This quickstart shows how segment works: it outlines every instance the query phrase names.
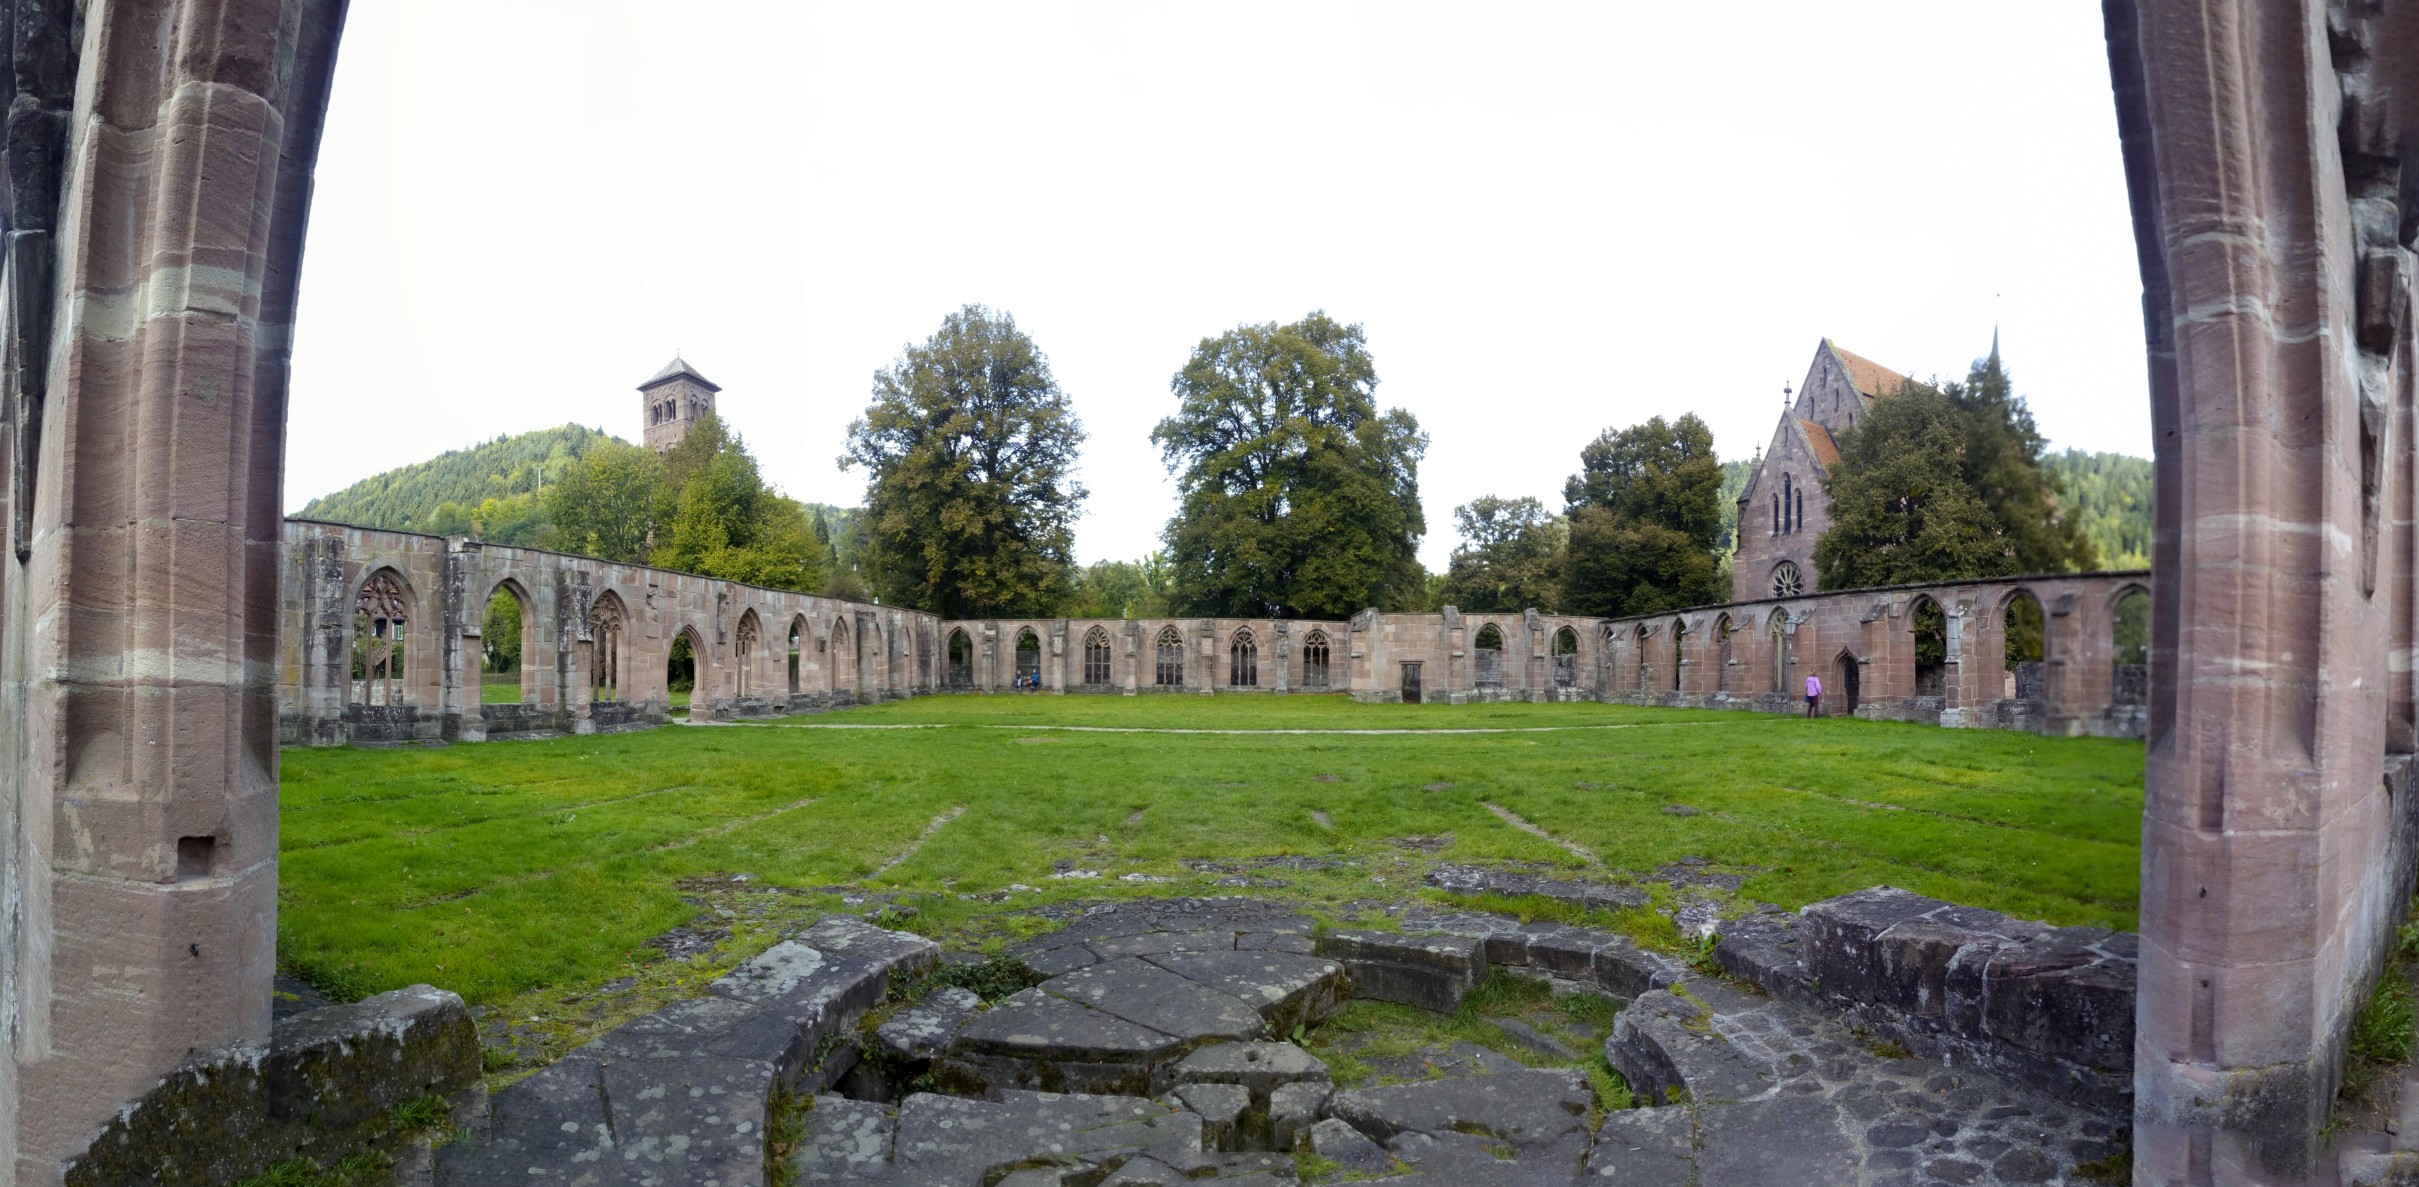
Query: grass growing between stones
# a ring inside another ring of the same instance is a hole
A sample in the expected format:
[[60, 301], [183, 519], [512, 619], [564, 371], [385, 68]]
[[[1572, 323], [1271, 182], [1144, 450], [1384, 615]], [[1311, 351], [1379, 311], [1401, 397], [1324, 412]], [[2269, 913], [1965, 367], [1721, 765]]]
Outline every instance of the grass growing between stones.
[[1394, 1003], [1359, 1000], [1305, 1036], [1302, 1044], [1327, 1063], [1339, 1088], [1412, 1082], [1446, 1076], [1449, 1064], [1473, 1057], [1472, 1046], [1532, 1068], [1575, 1068], [1587, 1075], [1594, 1090], [1597, 1112], [1635, 1107], [1632, 1091], [1606, 1061], [1601, 1050], [1621, 1004], [1615, 999], [1592, 993], [1557, 994], [1542, 981], [1496, 969], [1450, 1016]]
[[[892, 903], [894, 924], [994, 948], [1053, 924], [1011, 911], [1078, 899], [1241, 893], [1283, 896], [1316, 910], [1423, 896], [1419, 878], [1438, 861], [1512, 861], [1600, 880], [1638, 879], [1686, 855], [1745, 878], [1738, 895], [1790, 907], [1881, 882], [2053, 923], [2133, 927], [2143, 766], [2141, 745], [1880, 723], [1595, 705], [1377, 706], [1334, 697], [1054, 697], [933, 697], [773, 724], [702, 727], [442, 748], [287, 750], [281, 784], [281, 965], [345, 999], [421, 981], [453, 989], [528, 1035], [531, 1059], [681, 995], [822, 912]], [[1098, 732], [1053, 728], [1243, 730], [1239, 733]], [[1277, 733], [1270, 730], [1399, 730], [1403, 733]]]

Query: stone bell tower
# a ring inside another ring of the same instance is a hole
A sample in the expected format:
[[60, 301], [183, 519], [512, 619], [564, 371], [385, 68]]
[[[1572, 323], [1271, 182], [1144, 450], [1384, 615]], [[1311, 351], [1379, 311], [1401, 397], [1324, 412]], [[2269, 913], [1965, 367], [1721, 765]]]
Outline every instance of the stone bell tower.
[[643, 443], [658, 452], [666, 451], [682, 439], [692, 424], [715, 410], [715, 396], [721, 389], [677, 356], [637, 389], [642, 395]]

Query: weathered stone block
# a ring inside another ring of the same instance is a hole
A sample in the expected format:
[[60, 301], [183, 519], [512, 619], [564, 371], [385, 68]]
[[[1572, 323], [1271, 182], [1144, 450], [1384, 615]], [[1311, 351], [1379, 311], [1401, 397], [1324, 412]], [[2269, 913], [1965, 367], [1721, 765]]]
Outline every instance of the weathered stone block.
[[2133, 963], [2103, 957], [2089, 949], [2050, 936], [1998, 950], [1984, 972], [1984, 1024], [1992, 1037], [2034, 1054], [2106, 1071], [2124, 1071], [2132, 1067], [2136, 981]]
[[1883, 885], [1805, 906], [1801, 912], [1807, 924], [1803, 953], [1808, 974], [1824, 992], [1856, 1001], [1878, 1001], [1882, 992], [1874, 946], [1875, 939], [1893, 926], [1949, 905], [1939, 901]]
[[1475, 937], [1417, 936], [1362, 930], [1337, 930], [1319, 938], [1319, 955], [1341, 960], [1352, 975], [1354, 996], [1409, 1004], [1445, 1013], [1457, 1009], [1462, 999], [1484, 978], [1486, 967], [1483, 942]]
[[1895, 924], [1876, 937], [1871, 945], [1873, 1001], [1914, 1017], [1937, 1018], [1945, 1017], [1950, 968], [1961, 954], [1972, 948], [1978, 953], [1997, 949], [1999, 939], [1950, 924], [1928, 915]]
[[1332, 1077], [1326, 1064], [1308, 1051], [1291, 1043], [1278, 1042], [1222, 1043], [1199, 1049], [1184, 1058], [1176, 1067], [1172, 1076], [1178, 1085], [1193, 1083], [1222, 1083], [1243, 1086], [1254, 1099], [1266, 1100], [1281, 1086], [1292, 1083], [1328, 1083]]
[[1685, 963], [1667, 955], [1642, 949], [1624, 937], [1607, 935], [1593, 953], [1591, 972], [1596, 984], [1615, 996], [1634, 999], [1654, 989], [1667, 988], [1693, 975]]
[[1270, 1093], [1269, 1108], [1272, 1148], [1282, 1151], [1293, 1149], [1300, 1138], [1320, 1115], [1333, 1090], [1329, 1083], [1307, 1081], [1276, 1086]]
[[1394, 1157], [1344, 1121], [1331, 1118], [1315, 1122], [1308, 1131], [1308, 1143], [1314, 1153], [1336, 1163], [1345, 1174], [1362, 1176], [1384, 1174], [1392, 1170], [1395, 1163]]
[[1252, 1093], [1242, 1085], [1227, 1083], [1179, 1084], [1174, 1093], [1185, 1107], [1203, 1119], [1203, 1148], [1229, 1151], [1242, 1149], [1242, 1120], [1253, 1104]]

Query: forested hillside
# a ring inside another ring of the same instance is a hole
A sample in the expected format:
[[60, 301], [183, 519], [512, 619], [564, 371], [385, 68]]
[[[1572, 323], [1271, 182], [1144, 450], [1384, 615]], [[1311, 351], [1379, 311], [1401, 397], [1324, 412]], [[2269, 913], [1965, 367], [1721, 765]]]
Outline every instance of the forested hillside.
[[345, 489], [310, 501], [298, 515], [371, 527], [471, 536], [506, 545], [538, 545], [545, 523], [538, 495], [568, 464], [611, 435], [582, 426], [571, 425], [502, 437], [369, 477]]
[[2083, 534], [2094, 544], [2101, 569], [2147, 568], [2150, 563], [2154, 489], [2151, 460], [2117, 453], [2089, 453], [2071, 449], [2043, 457], [2044, 468], [2057, 477], [2066, 493], [2065, 505], [2080, 519]]

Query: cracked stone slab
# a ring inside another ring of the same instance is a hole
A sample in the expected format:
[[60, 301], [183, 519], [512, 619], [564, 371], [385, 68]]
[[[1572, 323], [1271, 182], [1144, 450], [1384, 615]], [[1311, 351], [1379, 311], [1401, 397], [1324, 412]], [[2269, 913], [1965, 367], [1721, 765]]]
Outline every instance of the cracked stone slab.
[[1324, 1021], [1343, 1008], [1348, 983], [1343, 967], [1337, 961], [1274, 951], [1247, 952], [1229, 951], [1165, 954], [1144, 958], [1156, 966], [1239, 999], [1258, 1010], [1274, 1033], [1289, 1033], [1296, 1025], [1311, 1026]]
[[1801, 1187], [1811, 1183], [1858, 1183], [1863, 1161], [1845, 1126], [1853, 1123], [1833, 1101], [1815, 1096], [1781, 1096], [1768, 1100], [1699, 1111], [1702, 1144], [1697, 1158], [1700, 1181], [1738, 1187]]
[[900, 1011], [877, 1028], [876, 1036], [886, 1053], [897, 1059], [914, 1062], [929, 1061], [943, 1052], [957, 1031], [982, 1005], [980, 997], [971, 991], [958, 986], [947, 986], [933, 992], [920, 1001]]
[[1139, 1155], [1196, 1157], [1202, 1154], [1200, 1117], [1143, 1098], [1008, 1091], [997, 1102], [917, 1093], [901, 1103], [894, 1145], [894, 1170], [901, 1183], [979, 1187], [1013, 1170], [1046, 1165], [1084, 1173], [1093, 1182]]
[[805, 1119], [804, 1132], [790, 1163], [798, 1181], [806, 1183], [843, 1182], [886, 1182], [890, 1180], [892, 1139], [897, 1125], [887, 1106], [829, 1095], [816, 1097]]
[[1300, 1137], [1319, 1117], [1333, 1091], [1332, 1086], [1324, 1081], [1307, 1081], [1280, 1085], [1271, 1091], [1269, 1099], [1270, 1124], [1274, 1148], [1281, 1150], [1292, 1150]]
[[1589, 1158], [1589, 1172], [1597, 1181], [1608, 1181], [1618, 1187], [1689, 1187], [1696, 1172], [1696, 1125], [1693, 1111], [1674, 1108], [1640, 1108], [1607, 1113], [1594, 1141]]
[[1201, 1116], [1204, 1124], [1204, 1147], [1222, 1150], [1235, 1150], [1241, 1137], [1240, 1128], [1244, 1115], [1252, 1106], [1252, 1094], [1239, 1084], [1211, 1083], [1180, 1084], [1173, 1092], [1182, 1107]]
[[1247, 1042], [1209, 1045], [1187, 1055], [1171, 1073], [1176, 1084], [1211, 1083], [1240, 1085], [1256, 1100], [1266, 1100], [1281, 1086], [1293, 1083], [1329, 1083], [1332, 1077], [1326, 1064], [1304, 1048], [1286, 1042]]
[[1266, 1022], [1252, 1004], [1138, 958], [1122, 958], [1054, 978], [1037, 988], [1045, 994], [1072, 1001], [1184, 1042], [1254, 1039], [1266, 1034]]
[[1395, 1160], [1393, 1156], [1347, 1122], [1331, 1117], [1310, 1126], [1308, 1143], [1315, 1154], [1333, 1161], [1347, 1174], [1384, 1174], [1394, 1170]]
[[1577, 1136], [1584, 1148], [1593, 1093], [1583, 1075], [1572, 1069], [1534, 1070], [1525, 1069], [1415, 1083], [1337, 1091], [1327, 1102], [1325, 1113], [1381, 1140], [1402, 1133], [1479, 1133], [1518, 1147], [1540, 1147]]
[[659, 1060], [608, 1060], [600, 1066], [600, 1080], [617, 1147], [610, 1156], [645, 1177], [660, 1177], [663, 1182], [701, 1182], [713, 1178], [730, 1185], [749, 1182], [761, 1174], [766, 1106], [776, 1070], [770, 1062], [707, 1056]]

